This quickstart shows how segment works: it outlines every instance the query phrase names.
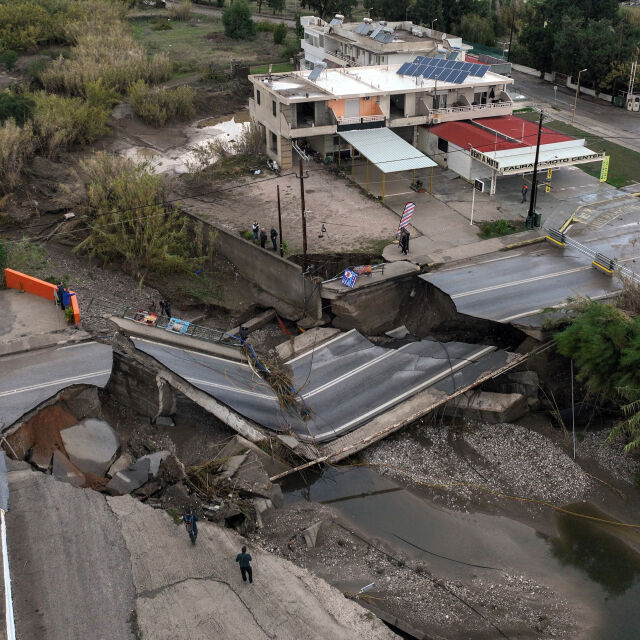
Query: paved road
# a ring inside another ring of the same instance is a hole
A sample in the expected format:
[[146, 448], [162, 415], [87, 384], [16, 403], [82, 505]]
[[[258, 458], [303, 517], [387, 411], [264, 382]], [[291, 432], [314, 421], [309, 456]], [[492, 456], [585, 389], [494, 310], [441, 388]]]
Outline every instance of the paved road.
[[[451, 296], [459, 312], [473, 316], [503, 322], [515, 321], [519, 324], [536, 326], [545, 319], [539, 315], [542, 310], [564, 305], [568, 298], [583, 296], [594, 298], [607, 297], [620, 290], [621, 284], [617, 278], [609, 276], [593, 268], [589, 257], [569, 248], [564, 249], [547, 244], [504, 254], [493, 254], [467, 266], [419, 276]], [[640, 223], [633, 220], [636, 215], [623, 217], [602, 230], [579, 227], [570, 234], [583, 244], [610, 257], [617, 257], [619, 261], [633, 269], [640, 261], [640, 247], [636, 245], [640, 229]]]
[[[577, 106], [575, 123], [577, 127], [591, 128], [606, 136], [610, 133], [617, 143], [640, 152], [640, 113], [633, 113], [600, 100], [581, 94]], [[558, 87], [557, 100], [554, 93], [553, 84], [542, 80], [534, 76], [513, 71], [512, 76], [515, 81], [514, 90], [535, 100], [555, 106], [559, 111], [554, 111], [551, 115], [560, 116], [564, 119], [572, 116], [575, 92], [565, 87]]]
[[507, 354], [492, 347], [459, 343], [441, 343], [429, 340], [410, 343], [396, 349], [379, 348], [354, 330], [341, 335], [309, 353], [288, 361], [294, 382], [308, 411], [307, 419], [281, 408], [271, 390], [247, 365], [134, 338], [136, 348], [152, 356], [202, 390], [232, 407], [241, 414], [274, 431], [294, 430], [301, 439], [319, 442], [332, 440], [424, 389], [431, 387], [451, 393], [471, 383], [482, 373], [506, 364]]
[[9, 426], [25, 413], [62, 389], [75, 384], [93, 384], [101, 387], [105, 385], [111, 372], [112, 360], [112, 351], [110, 346], [94, 342], [88, 342], [67, 346], [5, 356], [0, 359], [0, 426]]

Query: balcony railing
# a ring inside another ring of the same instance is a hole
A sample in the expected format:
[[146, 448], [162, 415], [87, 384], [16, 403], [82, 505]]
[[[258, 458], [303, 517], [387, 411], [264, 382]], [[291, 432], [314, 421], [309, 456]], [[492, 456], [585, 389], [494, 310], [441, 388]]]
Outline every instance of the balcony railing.
[[508, 101], [504, 101], [502, 102], [490, 103], [479, 105], [458, 106], [435, 109], [427, 108], [429, 115], [433, 117], [435, 116], [451, 114], [459, 114], [463, 113], [466, 114], [471, 112], [488, 111], [502, 108], [512, 106], [513, 103]]
[[377, 122], [386, 120], [383, 114], [377, 115], [352, 117], [336, 116], [336, 118], [338, 125], [358, 124], [365, 123]]

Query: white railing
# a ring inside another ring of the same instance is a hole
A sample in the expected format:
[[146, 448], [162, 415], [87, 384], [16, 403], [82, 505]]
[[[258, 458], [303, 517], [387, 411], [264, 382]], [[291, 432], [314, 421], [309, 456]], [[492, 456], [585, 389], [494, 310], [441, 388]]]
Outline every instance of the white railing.
[[362, 116], [354, 117], [336, 116], [336, 120], [339, 125], [356, 124], [372, 122], [384, 121], [385, 117], [382, 113], [378, 115]]
[[474, 105], [450, 107], [445, 108], [433, 109], [427, 107], [430, 115], [441, 115], [459, 113], [466, 113], [478, 111], [482, 111], [502, 108], [512, 106], [512, 102], [504, 101], [505, 102], [489, 103], [481, 105]]

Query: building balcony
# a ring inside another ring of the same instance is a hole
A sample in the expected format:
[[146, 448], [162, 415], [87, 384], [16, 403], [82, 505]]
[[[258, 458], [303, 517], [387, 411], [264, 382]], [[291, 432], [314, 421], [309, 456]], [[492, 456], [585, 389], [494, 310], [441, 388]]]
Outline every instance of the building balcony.
[[344, 55], [338, 51], [329, 51], [325, 49], [324, 52], [324, 57], [328, 60], [333, 62], [339, 66], [343, 67], [346, 66], [356, 66], [358, 61], [354, 58]]
[[424, 124], [428, 124], [429, 118], [426, 114], [420, 115], [409, 116], [393, 115], [393, 113], [389, 121], [389, 126], [392, 127], [412, 126]]
[[337, 125], [333, 123], [317, 125], [315, 123], [303, 122], [298, 123], [297, 126], [293, 127], [291, 125], [281, 113], [280, 122], [280, 134], [288, 138], [312, 137], [315, 136], [336, 134], [337, 129]]
[[492, 117], [507, 115], [511, 115], [513, 108], [513, 103], [510, 101], [500, 101], [502, 102], [489, 103], [481, 105], [475, 105], [457, 106], [438, 109], [431, 109], [427, 108], [429, 122], [433, 124], [469, 119], [473, 118]]

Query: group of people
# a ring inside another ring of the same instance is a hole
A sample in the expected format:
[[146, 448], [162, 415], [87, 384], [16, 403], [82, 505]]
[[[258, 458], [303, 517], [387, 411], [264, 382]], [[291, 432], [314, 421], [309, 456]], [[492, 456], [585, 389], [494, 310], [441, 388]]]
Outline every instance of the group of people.
[[69, 292], [62, 282], [57, 285], [56, 294], [56, 299], [60, 306], [63, 311], [70, 306], [71, 302], [71, 296], [76, 294]]
[[[253, 240], [256, 244], [259, 240], [261, 248], [266, 248], [266, 244], [268, 236], [266, 231], [264, 227], [260, 227], [257, 221], [252, 224]], [[277, 251], [277, 243], [278, 233], [273, 226], [270, 232], [270, 236], [272, 243], [273, 247], [273, 251]]]
[[[252, 559], [251, 555], [247, 553], [247, 549], [246, 546], [242, 546], [241, 552], [236, 556], [235, 561], [239, 563], [242, 580], [245, 582], [253, 583], [253, 579], [251, 563]], [[191, 541], [192, 545], [196, 544], [198, 533], [197, 523], [199, 519], [196, 515], [193, 510], [191, 510], [183, 515], [183, 521]]]

